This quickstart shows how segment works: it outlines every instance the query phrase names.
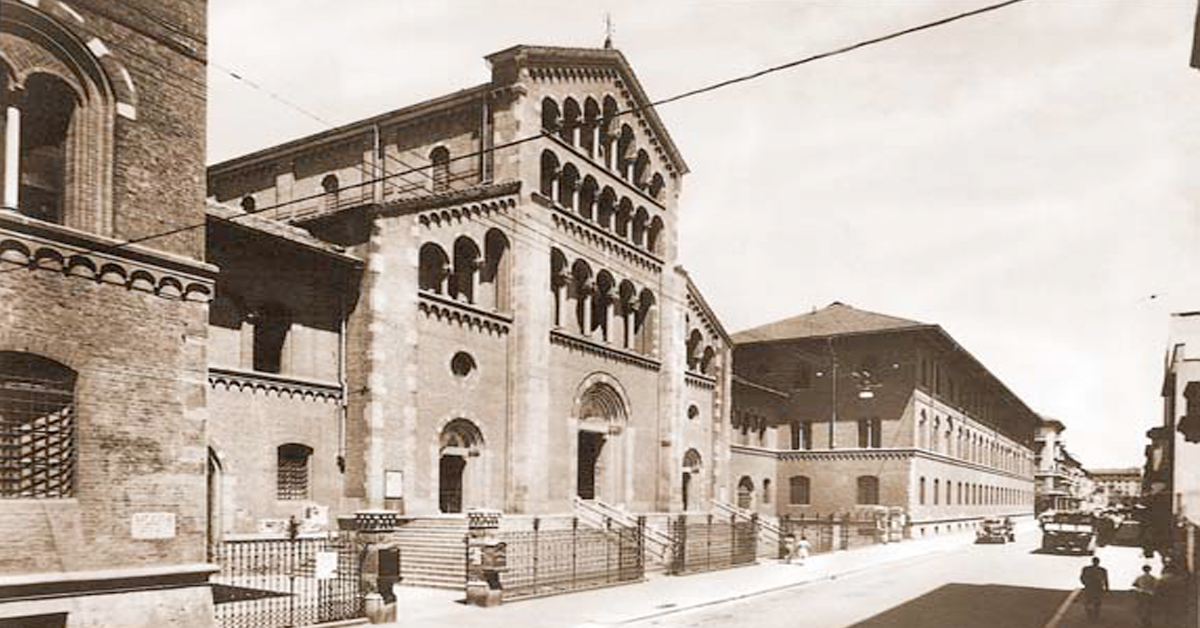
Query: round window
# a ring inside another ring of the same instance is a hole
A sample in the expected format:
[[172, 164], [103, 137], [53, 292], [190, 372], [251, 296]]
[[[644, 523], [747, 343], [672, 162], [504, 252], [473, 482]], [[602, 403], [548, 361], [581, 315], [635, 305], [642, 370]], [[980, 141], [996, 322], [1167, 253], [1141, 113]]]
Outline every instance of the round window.
[[454, 374], [459, 377], [464, 378], [470, 375], [476, 370], [477, 366], [473, 357], [468, 353], [460, 351], [454, 355], [451, 361], [451, 369]]
[[688, 419], [696, 419], [700, 413], [699, 409], [696, 405], [692, 405], [688, 407], [687, 415]]

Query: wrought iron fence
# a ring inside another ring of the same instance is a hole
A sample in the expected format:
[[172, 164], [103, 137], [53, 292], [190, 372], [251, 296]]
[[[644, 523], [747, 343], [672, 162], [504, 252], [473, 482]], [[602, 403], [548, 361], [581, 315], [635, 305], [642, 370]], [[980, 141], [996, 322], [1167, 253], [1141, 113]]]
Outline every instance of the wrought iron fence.
[[797, 540], [804, 538], [810, 543], [810, 553], [821, 553], [885, 543], [891, 540], [898, 541], [902, 538], [890, 538], [886, 518], [881, 518], [877, 514], [868, 512], [822, 515], [804, 515], [800, 516], [784, 515], [779, 518], [779, 526], [782, 533], [779, 542], [779, 558], [787, 556], [786, 537], [790, 534]]
[[505, 600], [548, 595], [641, 581], [644, 576], [643, 554], [645, 522], [640, 517], [636, 526], [626, 526], [606, 517], [602, 527], [590, 527], [581, 523], [578, 517], [566, 518], [533, 518], [518, 529], [509, 528], [499, 533], [500, 538], [506, 545], [507, 567], [500, 576]]
[[669, 521], [668, 530], [673, 542], [671, 561], [667, 572], [673, 575], [728, 568], [751, 564], [756, 561], [758, 517], [746, 519], [733, 514], [719, 516], [711, 514], [701, 515], [680, 514]]
[[364, 617], [363, 600], [360, 589], [360, 563], [359, 548], [351, 534], [331, 534], [320, 538], [229, 540], [213, 545], [212, 560], [220, 566], [220, 571], [211, 578], [216, 618], [221, 628], [284, 628]]

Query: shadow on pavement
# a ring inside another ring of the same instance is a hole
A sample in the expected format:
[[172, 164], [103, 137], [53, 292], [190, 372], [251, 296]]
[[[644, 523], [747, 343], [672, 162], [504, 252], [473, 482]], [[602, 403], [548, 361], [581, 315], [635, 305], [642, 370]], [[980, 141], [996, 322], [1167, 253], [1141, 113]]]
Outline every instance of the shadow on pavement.
[[852, 628], [1042, 628], [1050, 619], [1070, 591], [1001, 585], [953, 584], [943, 586], [924, 595], [853, 625]]

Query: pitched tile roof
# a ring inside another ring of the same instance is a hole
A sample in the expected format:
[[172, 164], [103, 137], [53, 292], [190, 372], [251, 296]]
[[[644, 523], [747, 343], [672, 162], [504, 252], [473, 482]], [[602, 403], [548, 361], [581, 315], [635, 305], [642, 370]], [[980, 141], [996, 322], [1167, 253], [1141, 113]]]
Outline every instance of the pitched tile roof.
[[924, 323], [863, 310], [856, 309], [840, 302], [834, 302], [825, 308], [739, 332], [733, 335], [734, 343], [746, 343], [866, 333], [915, 328], [932, 327]]

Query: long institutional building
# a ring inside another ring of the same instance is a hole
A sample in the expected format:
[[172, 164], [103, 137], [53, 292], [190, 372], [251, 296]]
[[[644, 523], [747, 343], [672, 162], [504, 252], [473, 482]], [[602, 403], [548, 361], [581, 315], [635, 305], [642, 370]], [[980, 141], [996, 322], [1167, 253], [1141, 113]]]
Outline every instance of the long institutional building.
[[904, 511], [915, 536], [959, 529], [985, 516], [1031, 514], [1034, 496], [1033, 442], [1040, 418], [940, 327], [860, 310], [836, 302], [826, 308], [734, 334], [735, 356], [732, 463], [739, 505], [767, 513], [813, 516], [884, 507]]
[[641, 513], [705, 511], [718, 499], [769, 513], [834, 512], [867, 503], [900, 507], [923, 532], [993, 514], [1030, 511], [1032, 412], [939, 328], [837, 307], [738, 335], [738, 375], [733, 374], [734, 343], [678, 261], [679, 197], [686, 164], [624, 56], [616, 50], [517, 46], [487, 56], [492, 76], [483, 84], [205, 168], [204, 1], [0, 1], [0, 70], [4, 142], [0, 244], [0, 619], [39, 617], [47, 625], [210, 626], [209, 549], [224, 538], [286, 534], [291, 517], [305, 530], [334, 529], [337, 517], [383, 507], [415, 519], [489, 506], [510, 513], [566, 513], [582, 498]]

